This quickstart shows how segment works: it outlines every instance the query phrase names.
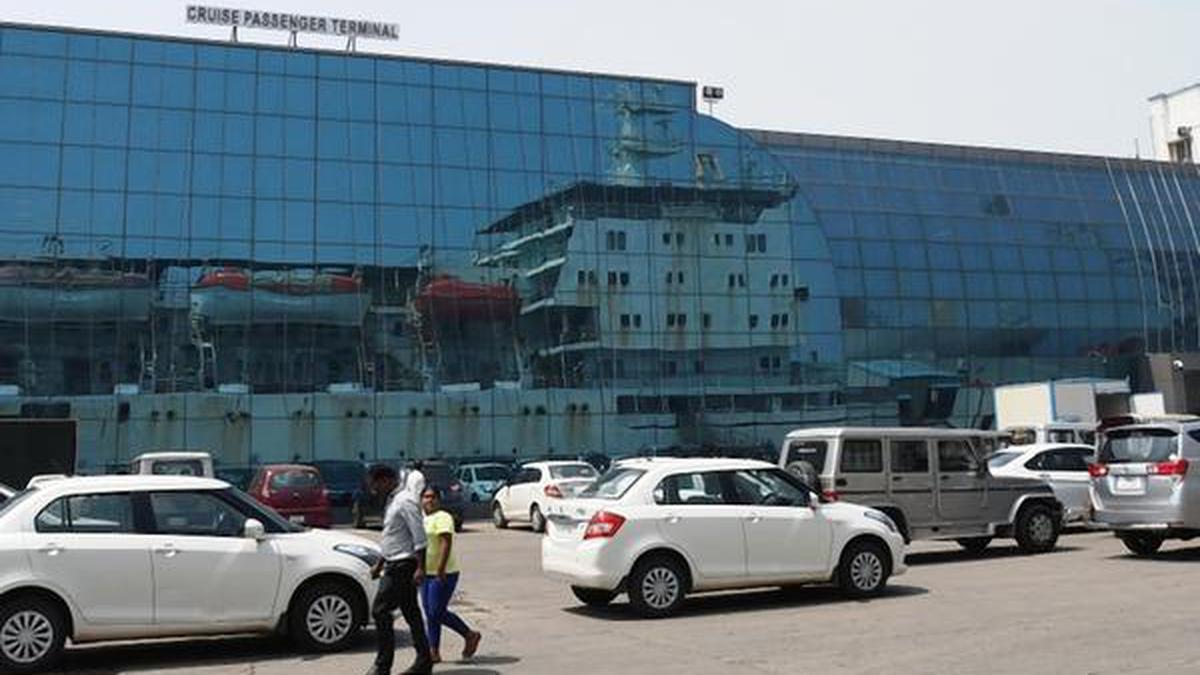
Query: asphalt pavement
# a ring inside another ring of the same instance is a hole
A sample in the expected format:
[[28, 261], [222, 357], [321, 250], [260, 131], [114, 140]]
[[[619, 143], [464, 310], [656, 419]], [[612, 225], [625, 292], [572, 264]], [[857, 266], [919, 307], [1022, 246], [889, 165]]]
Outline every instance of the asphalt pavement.
[[[458, 537], [459, 556], [464, 572], [455, 609], [485, 635], [478, 657], [470, 663], [444, 663], [434, 672], [457, 674], [583, 675], [593, 673], [955, 673], [1200, 673], [1200, 642], [1194, 639], [1200, 604], [1200, 544], [1169, 543], [1155, 559], [1129, 557], [1120, 542], [1104, 532], [1065, 535], [1056, 552], [1038, 556], [1022, 556], [1010, 542], [1000, 541], [982, 555], [965, 554], [955, 544], [919, 543], [912, 548], [909, 574], [895, 578], [883, 598], [860, 602], [844, 600], [833, 588], [812, 587], [788, 595], [773, 589], [693, 597], [680, 617], [655, 621], [636, 619], [621, 599], [602, 611], [582, 607], [565, 587], [539, 574], [539, 537], [526, 530], [497, 531], [480, 522]], [[69, 652], [66, 673], [332, 675], [364, 673], [372, 660], [373, 636], [368, 630], [355, 650], [337, 655], [297, 655], [283, 640], [256, 638], [210, 639], [82, 647]], [[462, 648], [458, 637], [449, 632], [443, 639], [443, 656], [452, 657]], [[408, 644], [402, 621], [397, 622], [400, 644]], [[409, 663], [410, 650], [397, 656], [397, 665]]]

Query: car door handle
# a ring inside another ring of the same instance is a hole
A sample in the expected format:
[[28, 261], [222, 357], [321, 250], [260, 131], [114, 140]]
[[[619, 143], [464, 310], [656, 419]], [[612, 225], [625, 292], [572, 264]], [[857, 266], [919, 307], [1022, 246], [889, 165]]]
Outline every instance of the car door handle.
[[676, 524], [680, 522], [681, 518], [676, 515], [670, 515], [663, 518], [664, 522], [671, 524]]
[[1050, 480], [1051, 478], [1050, 474], [1046, 473], [1042, 473], [1038, 475], [1039, 479], [1046, 481]]
[[745, 521], [751, 523], [759, 523], [763, 519], [758, 515], [751, 515], [743, 517]]
[[898, 482], [903, 480], [903, 476], [895, 475], [892, 478], [893, 482]]
[[50, 543], [40, 548], [39, 551], [44, 554], [50, 556], [58, 556], [64, 549], [56, 543]]
[[180, 551], [173, 545], [169, 544], [154, 548], [154, 552], [167, 558], [175, 557]]
[[952, 477], [949, 475], [940, 475], [940, 480], [945, 481], [950, 479]]

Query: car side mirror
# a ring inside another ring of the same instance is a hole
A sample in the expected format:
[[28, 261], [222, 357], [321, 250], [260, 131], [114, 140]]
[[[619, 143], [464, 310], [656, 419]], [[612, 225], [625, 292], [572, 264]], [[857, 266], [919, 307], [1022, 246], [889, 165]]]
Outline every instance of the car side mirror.
[[256, 541], [260, 541], [264, 539], [266, 534], [264, 524], [260, 521], [251, 517], [245, 521], [243, 528], [243, 536], [248, 539], [252, 539]]

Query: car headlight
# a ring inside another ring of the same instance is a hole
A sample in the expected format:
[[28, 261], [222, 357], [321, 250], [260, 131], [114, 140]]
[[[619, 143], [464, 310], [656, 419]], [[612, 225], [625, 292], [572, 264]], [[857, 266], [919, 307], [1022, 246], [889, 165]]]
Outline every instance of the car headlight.
[[884, 524], [892, 533], [898, 534], [899, 532], [898, 528], [892, 519], [884, 513], [878, 511], [868, 510], [863, 514], [868, 518]]
[[355, 557], [370, 567], [375, 566], [382, 558], [382, 554], [377, 550], [367, 546], [355, 544], [340, 544], [333, 547], [335, 551]]

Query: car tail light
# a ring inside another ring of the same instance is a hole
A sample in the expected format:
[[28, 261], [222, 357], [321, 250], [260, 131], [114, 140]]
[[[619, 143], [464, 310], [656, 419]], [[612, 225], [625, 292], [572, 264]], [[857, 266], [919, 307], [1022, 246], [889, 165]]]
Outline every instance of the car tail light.
[[584, 533], [583, 538], [585, 540], [601, 538], [611, 538], [616, 535], [626, 521], [625, 517], [606, 511], [600, 511], [591, 518]]
[[1106, 464], [1098, 463], [1093, 463], [1088, 465], [1088, 472], [1090, 477], [1097, 478], [1107, 476], [1109, 472], [1109, 468]]
[[825, 501], [834, 502], [839, 501], [841, 495], [835, 490], [822, 490], [822, 496]]
[[563, 491], [556, 485], [550, 484], [545, 486], [543, 492], [547, 497], [560, 499], [564, 498]]
[[1148, 472], [1151, 475], [1166, 476], [1185, 476], [1189, 467], [1189, 461], [1185, 459], [1179, 459], [1172, 461], [1160, 462], [1149, 467]]

